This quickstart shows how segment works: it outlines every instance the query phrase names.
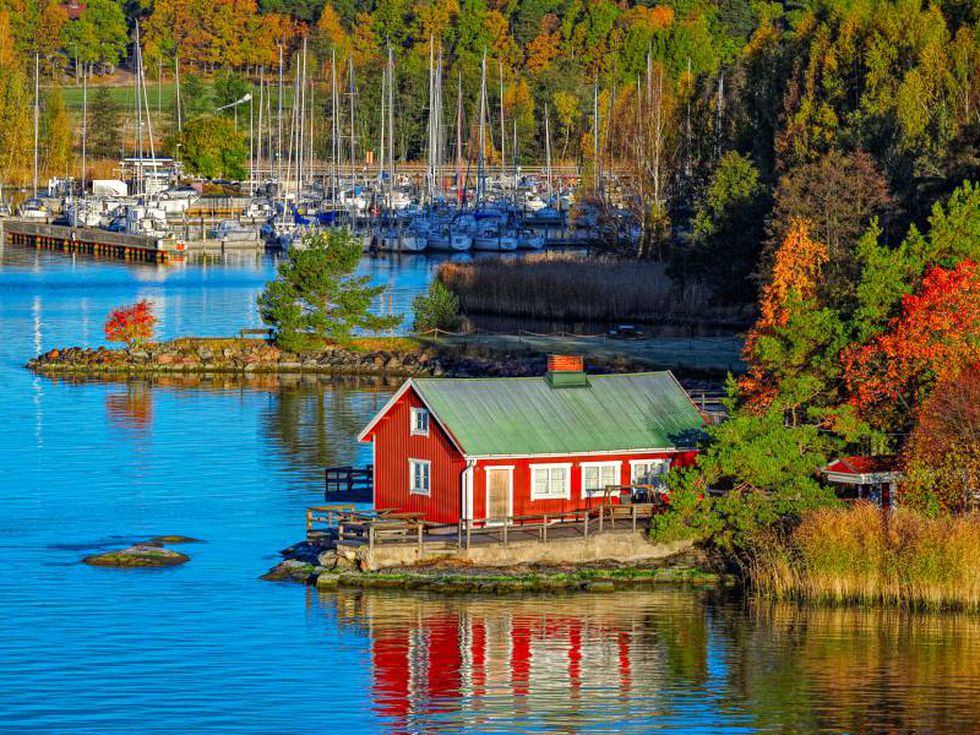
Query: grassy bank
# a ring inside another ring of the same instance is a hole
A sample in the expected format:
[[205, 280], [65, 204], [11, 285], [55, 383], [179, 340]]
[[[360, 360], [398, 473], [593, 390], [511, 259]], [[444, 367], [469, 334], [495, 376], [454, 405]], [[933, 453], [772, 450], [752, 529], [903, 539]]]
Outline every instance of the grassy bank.
[[883, 513], [870, 504], [862, 503], [850, 508], [825, 508], [806, 513], [798, 526], [786, 536], [768, 532], [760, 536], [749, 572], [752, 582], [761, 593], [777, 598], [844, 604], [882, 604], [912, 608], [980, 610], [980, 514], [932, 519], [909, 510], [899, 509], [893, 513]]
[[743, 307], [720, 307], [713, 304], [707, 289], [697, 286], [678, 288], [667, 275], [662, 263], [609, 259], [586, 259], [562, 253], [544, 253], [513, 261], [483, 260], [471, 263], [446, 263], [439, 267], [438, 278], [459, 296], [462, 309], [466, 314], [487, 314], [558, 321], [625, 322], [708, 321], [743, 326], [750, 315]]

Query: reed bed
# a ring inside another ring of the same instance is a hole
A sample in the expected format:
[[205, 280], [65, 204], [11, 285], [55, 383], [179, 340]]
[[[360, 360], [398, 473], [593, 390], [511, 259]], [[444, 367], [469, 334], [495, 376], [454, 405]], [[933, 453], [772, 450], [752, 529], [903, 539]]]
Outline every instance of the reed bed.
[[601, 322], [668, 322], [695, 318], [741, 326], [749, 316], [743, 307], [721, 308], [713, 305], [709, 291], [701, 285], [678, 286], [668, 277], [663, 263], [605, 258], [585, 258], [563, 253], [542, 253], [515, 260], [482, 260], [471, 263], [445, 263], [439, 267], [438, 278], [459, 297], [462, 309], [467, 314], [497, 315], [535, 320]]
[[870, 503], [860, 503], [848, 508], [826, 508], [809, 512], [789, 535], [772, 532], [759, 537], [749, 572], [753, 583], [759, 592], [776, 598], [789, 599], [795, 598], [840, 604], [882, 604], [934, 610], [947, 609], [980, 610], [980, 514], [933, 518], [903, 508], [886, 514]]

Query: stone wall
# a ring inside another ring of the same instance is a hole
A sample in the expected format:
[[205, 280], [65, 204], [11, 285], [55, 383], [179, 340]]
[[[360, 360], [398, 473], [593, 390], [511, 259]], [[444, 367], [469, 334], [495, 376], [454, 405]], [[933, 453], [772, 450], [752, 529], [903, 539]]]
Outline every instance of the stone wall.
[[420, 559], [418, 546], [414, 544], [377, 545], [372, 552], [366, 545], [338, 547], [337, 553], [354, 563], [365, 572], [394, 567], [409, 567], [419, 563], [443, 559], [481, 567], [512, 567], [522, 565], [579, 565], [611, 560], [625, 564], [635, 564], [669, 558], [693, 548], [693, 541], [681, 541], [668, 544], [652, 543], [644, 531], [609, 531], [584, 538], [554, 539], [545, 543], [535, 540], [513, 542], [503, 545], [494, 543], [475, 545], [467, 549], [448, 548], [443, 550], [433, 550], [431, 545]]

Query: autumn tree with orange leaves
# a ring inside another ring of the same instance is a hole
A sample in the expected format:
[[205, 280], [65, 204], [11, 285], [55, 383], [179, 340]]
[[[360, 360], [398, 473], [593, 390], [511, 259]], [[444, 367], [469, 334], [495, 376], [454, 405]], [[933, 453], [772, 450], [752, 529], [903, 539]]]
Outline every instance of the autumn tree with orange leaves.
[[804, 220], [794, 220], [774, 258], [771, 280], [763, 287], [760, 298], [758, 320], [748, 335], [743, 354], [748, 369], [740, 381], [741, 394], [750, 409], [761, 412], [773, 406], [790, 411], [796, 419], [803, 418], [796, 413], [800, 408], [833, 403], [836, 398], [834, 384], [841, 370], [835, 356], [846, 343], [845, 329], [837, 312], [818, 301], [817, 295], [823, 268], [828, 260], [827, 248], [810, 237], [808, 223]]
[[152, 310], [152, 304], [144, 299], [132, 305], [113, 309], [110, 313], [104, 325], [105, 338], [111, 342], [124, 342], [130, 350], [139, 346], [144, 342], [153, 339], [157, 319]]
[[845, 379], [851, 401], [862, 413], [884, 427], [899, 429], [907, 427], [919, 404], [937, 382], [953, 378], [966, 367], [980, 361], [980, 268], [971, 260], [963, 260], [953, 268], [933, 267], [925, 275], [918, 291], [902, 299], [901, 314], [891, 321], [886, 331], [868, 342], [845, 351], [842, 357], [845, 368]]

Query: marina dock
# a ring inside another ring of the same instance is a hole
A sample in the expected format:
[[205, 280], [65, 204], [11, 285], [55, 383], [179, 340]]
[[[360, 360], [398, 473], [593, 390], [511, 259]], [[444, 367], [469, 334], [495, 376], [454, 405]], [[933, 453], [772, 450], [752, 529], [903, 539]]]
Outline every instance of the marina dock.
[[113, 232], [97, 228], [61, 226], [21, 219], [12, 218], [0, 220], [0, 238], [12, 244], [68, 253], [83, 253], [126, 260], [153, 262], [165, 262], [181, 252], [177, 240]]

